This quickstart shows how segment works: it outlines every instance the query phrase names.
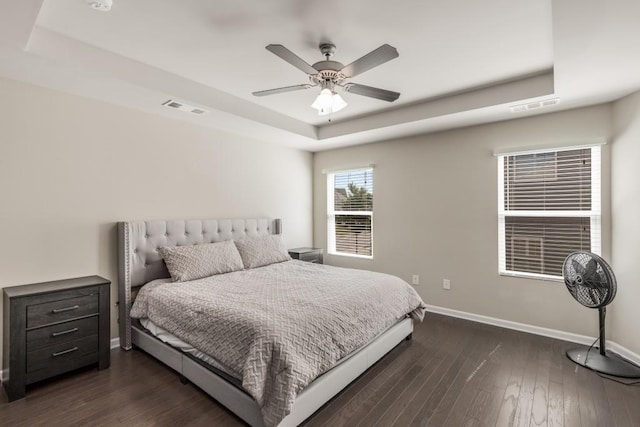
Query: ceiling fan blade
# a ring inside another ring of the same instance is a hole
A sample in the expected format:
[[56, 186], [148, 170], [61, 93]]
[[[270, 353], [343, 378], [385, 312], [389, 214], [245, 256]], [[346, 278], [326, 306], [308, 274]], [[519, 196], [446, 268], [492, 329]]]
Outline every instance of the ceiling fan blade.
[[253, 96], [264, 96], [281, 93], [289, 92], [298, 90], [307, 89], [312, 87], [315, 85], [307, 84], [300, 84], [302, 85], [297, 85], [278, 88], [260, 91], [252, 92]]
[[307, 74], [317, 74], [317, 70], [316, 70], [310, 65], [291, 51], [282, 45], [278, 44], [271, 44], [266, 46], [266, 49]]
[[348, 83], [344, 85], [345, 91], [356, 94], [386, 101], [392, 102], [398, 99], [400, 95], [400, 93], [369, 86], [358, 84], [352, 83]]
[[391, 60], [399, 56], [397, 49], [387, 44], [385, 44], [351, 63], [343, 68], [341, 72], [348, 77], [353, 77]]

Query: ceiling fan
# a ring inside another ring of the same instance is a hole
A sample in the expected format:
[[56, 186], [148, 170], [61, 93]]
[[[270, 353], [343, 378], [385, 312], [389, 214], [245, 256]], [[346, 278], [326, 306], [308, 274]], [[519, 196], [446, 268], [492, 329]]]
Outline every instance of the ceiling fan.
[[319, 115], [323, 115], [338, 111], [344, 108], [347, 104], [336, 91], [338, 87], [347, 92], [391, 102], [399, 98], [400, 93], [369, 86], [348, 82], [347, 80], [399, 56], [397, 49], [387, 44], [381, 46], [346, 66], [341, 63], [330, 59], [336, 50], [335, 44], [324, 43], [319, 46], [321, 53], [325, 56], [325, 60], [310, 65], [291, 51], [282, 45], [276, 44], [267, 45], [266, 49], [307, 74], [311, 83], [290, 86], [253, 92], [253, 96], [263, 96], [317, 87], [321, 88], [320, 94], [311, 106], [318, 110]]

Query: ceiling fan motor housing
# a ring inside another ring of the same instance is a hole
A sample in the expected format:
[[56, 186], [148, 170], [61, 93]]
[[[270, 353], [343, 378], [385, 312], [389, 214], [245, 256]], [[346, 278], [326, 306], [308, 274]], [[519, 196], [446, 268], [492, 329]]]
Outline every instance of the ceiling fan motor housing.
[[316, 62], [311, 66], [319, 72], [313, 75], [309, 75], [309, 78], [312, 83], [321, 85], [321, 87], [333, 90], [335, 85], [340, 83], [349, 77], [340, 72], [344, 68], [343, 64], [337, 61], [333, 61], [329, 59], [334, 53], [336, 48], [333, 44], [326, 43], [319, 46], [321, 52], [327, 59], [323, 61]]
[[[342, 83], [346, 78], [346, 76], [337, 70], [325, 69], [321, 69], [318, 73], [313, 75], [309, 75], [309, 79], [313, 84], [317, 84], [324, 88], [324, 87], [328, 87], [332, 90], [334, 85], [338, 85]], [[317, 63], [312, 66], [316, 68]], [[325, 62], [335, 62], [333, 61], [322, 61]]]

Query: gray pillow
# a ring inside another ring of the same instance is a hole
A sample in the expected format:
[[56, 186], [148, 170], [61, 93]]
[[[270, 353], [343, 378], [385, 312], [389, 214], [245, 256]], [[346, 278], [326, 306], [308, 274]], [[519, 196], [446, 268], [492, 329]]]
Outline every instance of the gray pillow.
[[281, 235], [269, 235], [234, 241], [242, 259], [245, 268], [248, 269], [291, 260], [283, 241]]
[[159, 248], [159, 252], [165, 263], [171, 276], [173, 282], [177, 282], [188, 281], [219, 274], [241, 270], [244, 268], [242, 260], [236, 247], [232, 241], [222, 241], [224, 242], [184, 246], [164, 247]]

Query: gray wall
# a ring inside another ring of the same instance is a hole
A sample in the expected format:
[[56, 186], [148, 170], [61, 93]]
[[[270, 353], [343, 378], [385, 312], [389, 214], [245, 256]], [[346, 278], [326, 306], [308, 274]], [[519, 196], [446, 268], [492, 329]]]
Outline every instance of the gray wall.
[[[640, 321], [635, 305], [640, 299], [640, 286], [635, 269], [640, 231], [636, 218], [640, 216], [640, 142], [640, 94], [613, 104], [517, 120], [312, 154], [289, 149], [5, 79], [0, 79], [4, 103], [0, 104], [0, 234], [5, 239], [0, 252], [0, 287], [99, 273], [113, 281], [112, 302], [116, 302], [116, 221], [132, 219], [273, 216], [282, 217], [288, 246], [304, 246], [312, 243], [312, 207], [314, 244], [326, 248], [326, 187], [322, 169], [375, 163], [374, 261], [326, 256], [327, 263], [394, 273], [410, 282], [411, 274], [420, 274], [421, 282], [417, 289], [428, 304], [586, 335], [597, 334], [597, 315], [574, 302], [561, 283], [497, 276], [497, 163], [492, 154], [495, 149], [539, 145], [613, 136], [613, 143], [603, 148], [603, 256], [611, 260], [620, 284], [619, 294], [609, 313], [610, 338], [640, 354], [640, 341], [634, 328]], [[442, 278], [452, 279], [452, 291], [442, 291]], [[115, 309], [112, 313], [112, 337], [117, 335]]]
[[[324, 258], [330, 264], [381, 271], [397, 275], [410, 282], [412, 274], [419, 274], [421, 283], [417, 289], [427, 304], [518, 322], [592, 336], [597, 334], [597, 313], [581, 306], [569, 295], [563, 283], [498, 276], [497, 221], [497, 160], [493, 155], [494, 150], [509, 147], [521, 147], [587, 140], [611, 135], [611, 105], [595, 107], [532, 117], [397, 140], [317, 153], [314, 158], [314, 244], [326, 248], [326, 179], [321, 170], [374, 163], [374, 260], [367, 260], [328, 255]], [[607, 259], [610, 255], [610, 192], [609, 145], [604, 145], [603, 153], [603, 254]], [[442, 278], [450, 279], [452, 289], [448, 291], [442, 289]]]
[[608, 313], [613, 333], [613, 339], [635, 353], [640, 355], [640, 333], [638, 329], [640, 322], [640, 311], [638, 307], [640, 302], [640, 127], [640, 91], [613, 104], [614, 120], [614, 135], [612, 147], [612, 265], [618, 281], [618, 293]]
[[[0, 228], [0, 287], [86, 275], [98, 274], [112, 280], [112, 304], [117, 300], [116, 222], [124, 220], [186, 218], [232, 218], [265, 216], [282, 218], [286, 242], [290, 247], [310, 245], [312, 241], [312, 154], [246, 139], [201, 127], [5, 79], [0, 79]], [[117, 336], [115, 308], [112, 312], [112, 336]]]

